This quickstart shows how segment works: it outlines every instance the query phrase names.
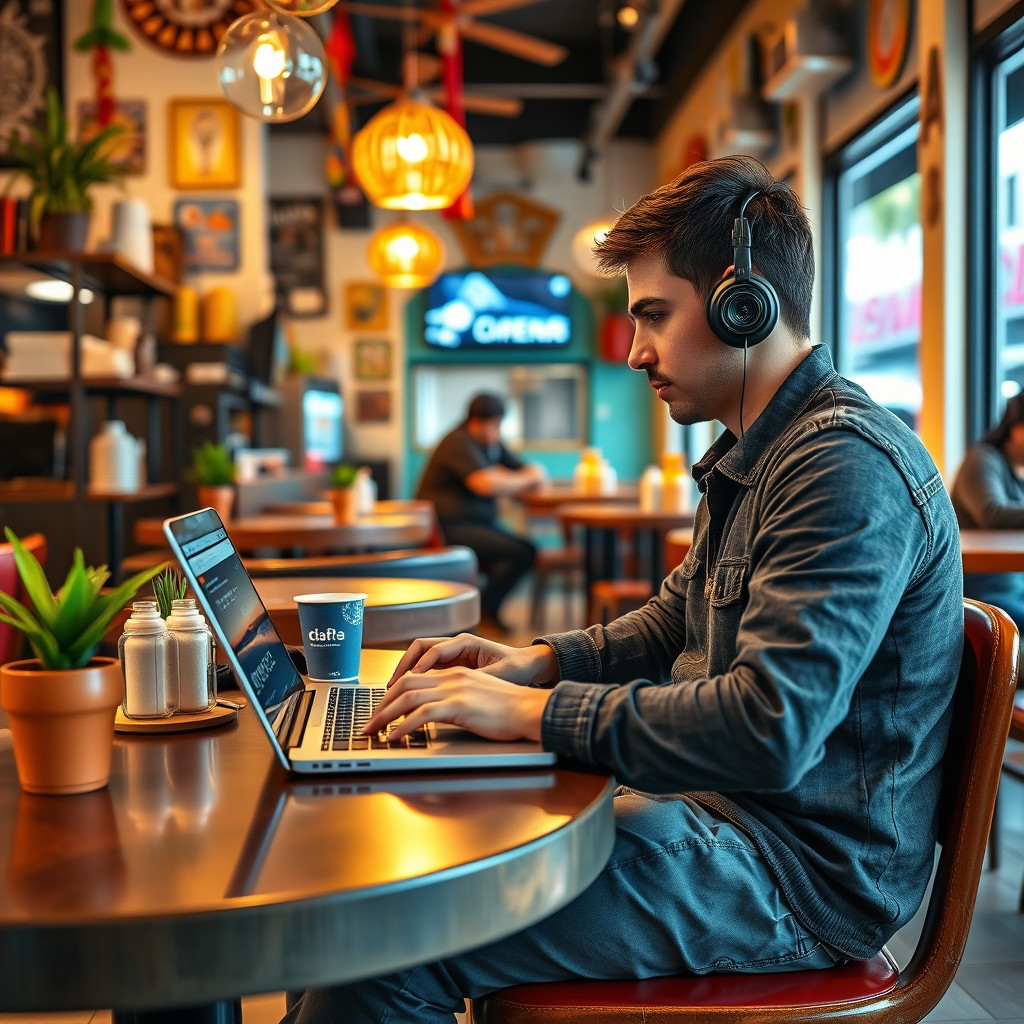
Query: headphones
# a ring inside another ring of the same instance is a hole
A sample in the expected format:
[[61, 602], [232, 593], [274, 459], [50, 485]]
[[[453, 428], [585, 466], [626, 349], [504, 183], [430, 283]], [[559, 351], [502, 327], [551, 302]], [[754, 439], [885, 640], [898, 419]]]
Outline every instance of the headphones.
[[706, 317], [714, 334], [729, 346], [742, 349], [759, 343], [771, 333], [779, 319], [779, 300], [775, 289], [767, 279], [751, 269], [751, 238], [750, 227], [744, 215], [747, 204], [762, 192], [754, 191], [743, 200], [732, 230], [734, 274], [717, 284], [706, 302]]

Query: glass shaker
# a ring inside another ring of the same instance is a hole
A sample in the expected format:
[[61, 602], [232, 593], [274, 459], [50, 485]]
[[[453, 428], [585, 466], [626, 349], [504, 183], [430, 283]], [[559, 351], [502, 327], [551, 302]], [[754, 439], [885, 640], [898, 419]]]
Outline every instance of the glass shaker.
[[172, 600], [171, 612], [166, 621], [167, 630], [177, 639], [178, 663], [178, 710], [184, 713], [201, 713], [212, 709], [216, 703], [216, 662], [214, 637], [204, 617], [198, 610], [194, 598]]
[[139, 719], [168, 717], [178, 708], [176, 638], [168, 632], [166, 625], [159, 613], [156, 601], [135, 601], [118, 643], [118, 651], [125, 684], [122, 708], [126, 718]]

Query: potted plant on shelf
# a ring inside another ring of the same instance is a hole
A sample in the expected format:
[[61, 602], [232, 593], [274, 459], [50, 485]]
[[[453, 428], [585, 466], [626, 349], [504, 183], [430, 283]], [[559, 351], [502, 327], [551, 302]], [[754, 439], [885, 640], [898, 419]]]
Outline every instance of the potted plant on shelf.
[[625, 362], [631, 349], [634, 331], [634, 325], [627, 313], [628, 299], [628, 291], [625, 277], [622, 276], [598, 295], [598, 303], [602, 311], [602, 316], [599, 328], [599, 353], [602, 359], [620, 364]]
[[0, 704], [9, 717], [19, 781], [26, 792], [45, 794], [69, 794], [86, 792], [106, 786], [110, 770], [115, 712], [123, 697], [123, 676], [117, 658], [95, 656], [95, 651], [114, 618], [142, 585], [163, 569], [163, 564], [142, 571], [106, 594], [101, 590], [109, 575], [105, 567], [86, 567], [81, 549], [75, 548], [72, 565], [62, 587], [54, 595], [39, 563], [8, 527], [4, 532], [14, 548], [16, 567], [29, 604], [25, 606], [9, 595], [0, 593], [0, 620], [23, 632], [37, 657], [0, 665]]
[[118, 125], [110, 125], [88, 139], [71, 137], [67, 120], [56, 89], [51, 86], [46, 93], [47, 115], [44, 128], [30, 126], [28, 138], [12, 132], [7, 144], [16, 165], [8, 185], [21, 176], [30, 183], [29, 210], [30, 227], [40, 249], [53, 252], [78, 252], [84, 250], [88, 236], [92, 199], [89, 193], [93, 185], [119, 181], [122, 174], [111, 158], [112, 142], [124, 129]]
[[356, 485], [358, 473], [358, 467], [347, 464], [341, 464], [333, 468], [331, 476], [330, 494], [333, 507], [335, 523], [341, 525], [354, 523], [358, 515], [358, 509]]
[[206, 441], [201, 447], [193, 449], [193, 462], [189, 477], [197, 486], [197, 495], [200, 505], [211, 507], [217, 512], [222, 520], [226, 521], [230, 518], [234, 500], [234, 484], [236, 476], [235, 466], [231, 454], [224, 445]]

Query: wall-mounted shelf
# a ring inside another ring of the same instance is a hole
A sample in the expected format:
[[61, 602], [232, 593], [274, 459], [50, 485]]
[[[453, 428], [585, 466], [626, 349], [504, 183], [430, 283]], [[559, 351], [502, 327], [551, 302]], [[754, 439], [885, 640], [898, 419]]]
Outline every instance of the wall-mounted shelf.
[[142, 271], [120, 256], [112, 253], [79, 253], [26, 251], [0, 257], [0, 267], [6, 264], [33, 269], [58, 279], [70, 282], [74, 271], [78, 270], [81, 276], [80, 286], [109, 295], [153, 297], [157, 296], [172, 297], [176, 289], [175, 283], [160, 275]]

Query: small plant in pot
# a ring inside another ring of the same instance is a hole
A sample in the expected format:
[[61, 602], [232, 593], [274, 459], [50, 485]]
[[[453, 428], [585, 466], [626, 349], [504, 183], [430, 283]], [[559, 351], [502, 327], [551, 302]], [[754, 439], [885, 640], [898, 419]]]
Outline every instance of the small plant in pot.
[[163, 569], [164, 564], [142, 571], [107, 593], [101, 591], [109, 575], [105, 567], [86, 567], [81, 549], [75, 548], [72, 565], [60, 590], [52, 593], [41, 566], [8, 527], [4, 532], [13, 546], [17, 571], [27, 596], [28, 606], [0, 592], [0, 620], [23, 632], [37, 657], [0, 665], [0, 704], [9, 717], [19, 781], [26, 792], [44, 794], [69, 794], [86, 792], [104, 787], [109, 779], [115, 712], [123, 697], [123, 679], [118, 659], [95, 656], [95, 650], [114, 619], [142, 585]]
[[340, 464], [332, 469], [331, 478], [330, 493], [333, 507], [335, 523], [341, 525], [354, 523], [358, 516], [358, 506], [356, 484], [358, 473], [358, 467], [347, 464]]
[[213, 508], [224, 522], [231, 517], [234, 500], [234, 484], [236, 477], [236, 470], [231, 454], [224, 445], [206, 441], [201, 447], [193, 449], [193, 463], [188, 478], [197, 485], [197, 495], [200, 506]]
[[118, 125], [111, 125], [87, 139], [71, 137], [68, 122], [56, 89], [51, 86], [46, 95], [47, 115], [44, 128], [30, 126], [27, 138], [12, 132], [7, 145], [16, 165], [8, 186], [20, 177], [30, 183], [29, 210], [30, 227], [40, 249], [48, 251], [83, 251], [87, 240], [92, 201], [90, 191], [94, 185], [121, 181], [121, 172], [111, 158], [114, 140], [124, 129]]

